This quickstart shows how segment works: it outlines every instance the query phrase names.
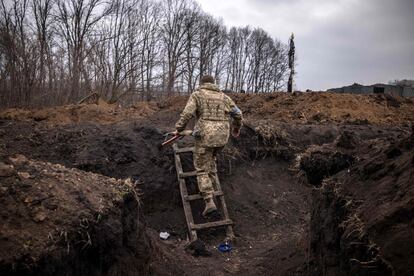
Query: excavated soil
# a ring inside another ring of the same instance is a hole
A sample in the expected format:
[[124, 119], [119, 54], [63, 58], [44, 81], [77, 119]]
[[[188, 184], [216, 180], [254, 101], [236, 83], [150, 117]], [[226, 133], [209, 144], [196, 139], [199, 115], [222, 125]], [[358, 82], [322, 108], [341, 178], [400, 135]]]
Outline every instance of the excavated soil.
[[311, 250], [314, 261], [314, 275], [344, 275], [348, 274], [359, 275], [412, 275], [414, 271], [413, 263], [414, 259], [414, 226], [413, 222], [414, 206], [414, 127], [410, 135], [406, 135], [403, 139], [396, 139], [378, 140], [371, 143], [361, 140], [358, 151], [353, 153], [359, 161], [345, 170], [324, 181], [321, 187], [313, 192], [313, 208], [311, 230], [312, 235], [311, 244]]
[[[231, 253], [220, 253], [215, 247], [225, 239], [224, 229], [201, 231], [199, 235], [211, 257], [197, 256], [188, 248], [186, 227], [174, 165], [172, 148], [159, 148], [165, 132], [170, 131], [186, 101], [186, 97], [176, 97], [155, 103], [139, 104], [130, 108], [94, 105], [69, 106], [38, 110], [7, 110], [0, 114], [0, 167], [2, 214], [3, 223], [0, 229], [0, 270], [1, 274], [60, 275], [228, 275], [393, 275], [411, 275], [413, 262], [412, 239], [413, 168], [414, 160], [410, 123], [414, 120], [414, 103], [409, 99], [399, 99], [383, 96], [358, 96], [315, 93], [290, 95], [277, 93], [266, 95], [232, 95], [245, 113], [245, 127], [239, 140], [232, 139], [219, 158], [219, 173], [236, 236]], [[28, 157], [28, 162], [14, 167], [11, 174], [7, 172], [17, 153]], [[184, 169], [191, 170], [191, 156], [183, 155]], [[164, 242], [158, 236], [161, 231], [168, 231], [172, 236]], [[196, 202], [193, 207], [198, 221], [202, 205]], [[189, 190], [197, 192], [195, 180], [191, 178]], [[188, 138], [181, 140], [179, 145], [188, 145], [193, 142]]]
[[[145, 225], [141, 222], [142, 216], [139, 199], [131, 185], [121, 180], [112, 179], [100, 175], [67, 168], [61, 165], [28, 159], [22, 155], [14, 155], [0, 163], [1, 177], [1, 214], [2, 222], [0, 226], [1, 239], [0, 264], [1, 275], [80, 275], [95, 275], [119, 273], [136, 273], [149, 271], [146, 264], [150, 261], [147, 253], [151, 247], [149, 240], [145, 235]], [[122, 266], [126, 260], [137, 264], [128, 268]], [[129, 246], [137, 241], [141, 242], [139, 247]], [[9, 173], [4, 173], [8, 167]], [[6, 166], [4, 162], [11, 163]]]

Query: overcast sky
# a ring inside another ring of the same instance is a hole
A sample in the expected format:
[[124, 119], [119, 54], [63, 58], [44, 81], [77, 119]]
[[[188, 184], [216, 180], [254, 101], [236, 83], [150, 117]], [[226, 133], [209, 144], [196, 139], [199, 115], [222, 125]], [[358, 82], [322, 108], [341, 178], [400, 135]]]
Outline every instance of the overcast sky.
[[287, 43], [291, 33], [295, 33], [295, 41], [298, 60], [296, 83], [296, 87], [301, 90], [311, 89], [320, 90], [347, 85], [354, 83], [369, 84], [404, 78], [414, 79], [414, 0], [197, 0], [205, 11], [217, 17], [222, 18], [227, 26], [242, 26], [249, 25], [263, 28], [271, 35]]

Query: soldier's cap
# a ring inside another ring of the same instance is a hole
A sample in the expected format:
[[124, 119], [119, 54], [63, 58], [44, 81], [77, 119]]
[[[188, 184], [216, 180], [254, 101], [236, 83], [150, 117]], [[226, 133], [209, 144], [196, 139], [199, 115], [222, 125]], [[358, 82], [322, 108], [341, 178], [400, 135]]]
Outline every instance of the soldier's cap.
[[215, 80], [213, 76], [209, 75], [206, 75], [202, 76], [200, 80], [200, 84], [210, 83], [214, 84], [215, 82]]

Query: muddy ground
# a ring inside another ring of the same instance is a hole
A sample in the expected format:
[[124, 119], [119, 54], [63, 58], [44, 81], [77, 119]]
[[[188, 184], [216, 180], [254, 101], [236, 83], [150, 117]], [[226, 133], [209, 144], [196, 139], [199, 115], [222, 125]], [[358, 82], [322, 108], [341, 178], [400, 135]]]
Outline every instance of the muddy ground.
[[[10, 274], [48, 275], [52, 274], [125, 275], [322, 275], [410, 275], [413, 271], [413, 187], [414, 157], [411, 125], [414, 118], [414, 103], [408, 99], [398, 99], [382, 96], [357, 96], [314, 93], [306, 95], [232, 95], [245, 113], [245, 127], [239, 140], [232, 139], [219, 158], [219, 173], [236, 236], [231, 253], [221, 253], [215, 248], [226, 236], [222, 229], [201, 232], [199, 236], [212, 256], [195, 258], [187, 248], [187, 234], [171, 148], [159, 149], [164, 133], [170, 130], [185, 102], [185, 96], [124, 109], [118, 107], [89, 105], [32, 111], [8, 110], [0, 114], [0, 153], [3, 166], [13, 166], [13, 172], [0, 177], [2, 212], [0, 272]], [[83, 212], [92, 217], [102, 214], [106, 219], [83, 226]], [[12, 165], [16, 154], [24, 154], [30, 162], [21, 166]], [[52, 229], [59, 229], [73, 240], [59, 234], [59, 239], [50, 238]], [[172, 235], [166, 242], [157, 237], [160, 231], [168, 231]], [[191, 156], [183, 156], [185, 166], [191, 167]], [[44, 197], [57, 199], [51, 209]], [[191, 144], [192, 140], [186, 139], [180, 144]], [[29, 171], [30, 177], [26, 178], [21, 173]], [[36, 198], [33, 203], [26, 198]], [[66, 177], [71, 181], [61, 182]]]

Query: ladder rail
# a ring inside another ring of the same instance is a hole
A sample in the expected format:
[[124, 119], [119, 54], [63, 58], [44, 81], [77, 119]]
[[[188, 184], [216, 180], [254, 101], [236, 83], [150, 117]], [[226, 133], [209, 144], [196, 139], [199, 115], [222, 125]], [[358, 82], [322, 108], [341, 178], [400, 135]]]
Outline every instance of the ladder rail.
[[[180, 178], [180, 174], [184, 173], [183, 172], [181, 160], [179, 154], [174, 153], [176, 169], [179, 183], [180, 191], [182, 199], [183, 206], [186, 219], [187, 227], [189, 232], [190, 238], [190, 240], [196, 240], [197, 238], [197, 233], [196, 231], [192, 229], [191, 225], [194, 224], [194, 220], [189, 202], [184, 200], [185, 197], [188, 196], [188, 193], [186, 185], [185, 180], [184, 178]], [[178, 149], [178, 147], [176, 143], [174, 143], [173, 146], [174, 152]]]
[[[221, 187], [220, 181], [216, 171], [215, 178], [215, 182], [217, 191], [223, 193], [223, 196], [220, 196], [219, 198], [222, 206], [224, 218], [226, 220], [230, 220], [230, 219], [226, 203], [224, 198], [224, 194]], [[232, 239], [235, 237], [233, 229], [231, 225], [229, 225], [226, 229], [226, 234], [228, 238]]]
[[176, 169], [184, 211], [185, 216], [190, 239], [192, 241], [197, 239], [197, 230], [222, 226], [226, 226], [226, 232], [227, 238], [231, 239], [235, 238], [232, 226], [233, 222], [230, 218], [228, 212], [227, 206], [224, 198], [224, 194], [222, 190], [220, 182], [216, 171], [215, 176], [215, 182], [213, 185], [215, 190], [213, 194], [217, 199], [218, 197], [220, 203], [224, 218], [221, 220], [210, 222], [195, 224], [193, 215], [190, 203], [190, 201], [198, 200], [203, 198], [200, 194], [188, 195], [187, 185], [186, 182], [186, 178], [196, 176], [196, 171], [183, 172], [182, 164], [180, 156], [181, 153], [194, 152], [194, 147], [179, 148], [176, 142], [173, 145], [175, 163]]

